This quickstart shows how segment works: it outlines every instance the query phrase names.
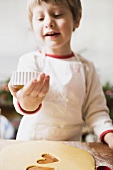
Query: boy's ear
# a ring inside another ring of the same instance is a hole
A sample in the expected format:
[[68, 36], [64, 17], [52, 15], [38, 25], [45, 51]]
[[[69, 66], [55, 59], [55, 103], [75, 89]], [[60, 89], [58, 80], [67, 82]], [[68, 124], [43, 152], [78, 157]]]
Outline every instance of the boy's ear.
[[75, 21], [74, 22], [74, 26], [73, 30], [74, 30], [79, 27], [81, 18], [81, 14], [82, 15], [80, 11], [79, 14]]

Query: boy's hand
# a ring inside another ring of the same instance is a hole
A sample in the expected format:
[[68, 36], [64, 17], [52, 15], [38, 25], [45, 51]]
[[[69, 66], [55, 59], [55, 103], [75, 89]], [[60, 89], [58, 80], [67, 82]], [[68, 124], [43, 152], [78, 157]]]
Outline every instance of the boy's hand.
[[112, 150], [113, 148], [113, 133], [111, 132], [109, 133], [108, 133], [104, 136], [104, 140]]
[[21, 89], [20, 90], [16, 88], [11, 85], [11, 82], [9, 82], [8, 86], [11, 93], [14, 97], [16, 97], [22, 108], [23, 109], [27, 111], [32, 111], [36, 110], [44, 98], [47, 93], [49, 89], [49, 81], [50, 77], [49, 76], [44, 74], [43, 72], [42, 75], [41, 73], [38, 79], [34, 79], [30, 81]]

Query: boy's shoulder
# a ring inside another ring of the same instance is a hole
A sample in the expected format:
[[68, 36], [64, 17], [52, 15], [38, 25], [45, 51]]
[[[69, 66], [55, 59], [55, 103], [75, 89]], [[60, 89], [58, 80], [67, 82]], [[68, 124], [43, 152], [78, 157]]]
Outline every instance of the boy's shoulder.
[[76, 54], [77, 56], [77, 57], [82, 64], [86, 67], [90, 68], [94, 68], [95, 67], [93, 62], [91, 60], [87, 59], [81, 55], [80, 54]]
[[91, 76], [95, 74], [97, 74], [97, 71], [95, 66], [93, 62], [92, 61], [87, 59], [79, 54], [77, 54], [77, 56], [79, 60], [83, 65], [84, 71], [87, 78], [88, 75]]
[[27, 58], [32, 58], [37, 55], [38, 52], [36, 51], [31, 51], [33, 52], [29, 52], [24, 54], [20, 56], [20, 59], [27, 59], [25, 58], [29, 59]]
[[90, 60], [88, 59], [87, 59], [83, 56], [80, 54], [76, 54], [79, 60], [84, 64], [89, 64], [87, 65], [92, 64], [94, 63]]

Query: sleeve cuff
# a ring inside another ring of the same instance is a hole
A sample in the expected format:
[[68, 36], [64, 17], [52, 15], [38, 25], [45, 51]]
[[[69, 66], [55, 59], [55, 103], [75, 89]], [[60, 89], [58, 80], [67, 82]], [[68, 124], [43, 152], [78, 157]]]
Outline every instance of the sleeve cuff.
[[109, 130], [107, 130], [103, 132], [100, 136], [100, 141], [104, 143], [105, 143], [104, 138], [104, 137], [107, 133], [111, 133], [112, 132], [113, 134], [113, 129]]
[[34, 114], [40, 110], [42, 106], [42, 102], [37, 109], [33, 111], [27, 111], [23, 109], [22, 108], [20, 105], [20, 104], [17, 100], [17, 104], [19, 108], [21, 111], [22, 112], [25, 114]]

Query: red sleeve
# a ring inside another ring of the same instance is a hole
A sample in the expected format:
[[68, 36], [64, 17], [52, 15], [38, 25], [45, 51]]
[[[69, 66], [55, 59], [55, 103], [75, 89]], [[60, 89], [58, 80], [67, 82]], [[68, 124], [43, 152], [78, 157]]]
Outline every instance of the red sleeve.
[[21, 107], [19, 102], [17, 102], [19, 109], [24, 113], [29, 114], [33, 114], [37, 112], [41, 109], [42, 105], [42, 102], [37, 109], [33, 111], [27, 111], [23, 109], [21, 108], [23, 107]]
[[100, 141], [104, 143], [105, 143], [104, 138], [104, 136], [108, 133], [113, 133], [113, 129], [111, 130], [107, 130], [103, 132], [100, 136]]

